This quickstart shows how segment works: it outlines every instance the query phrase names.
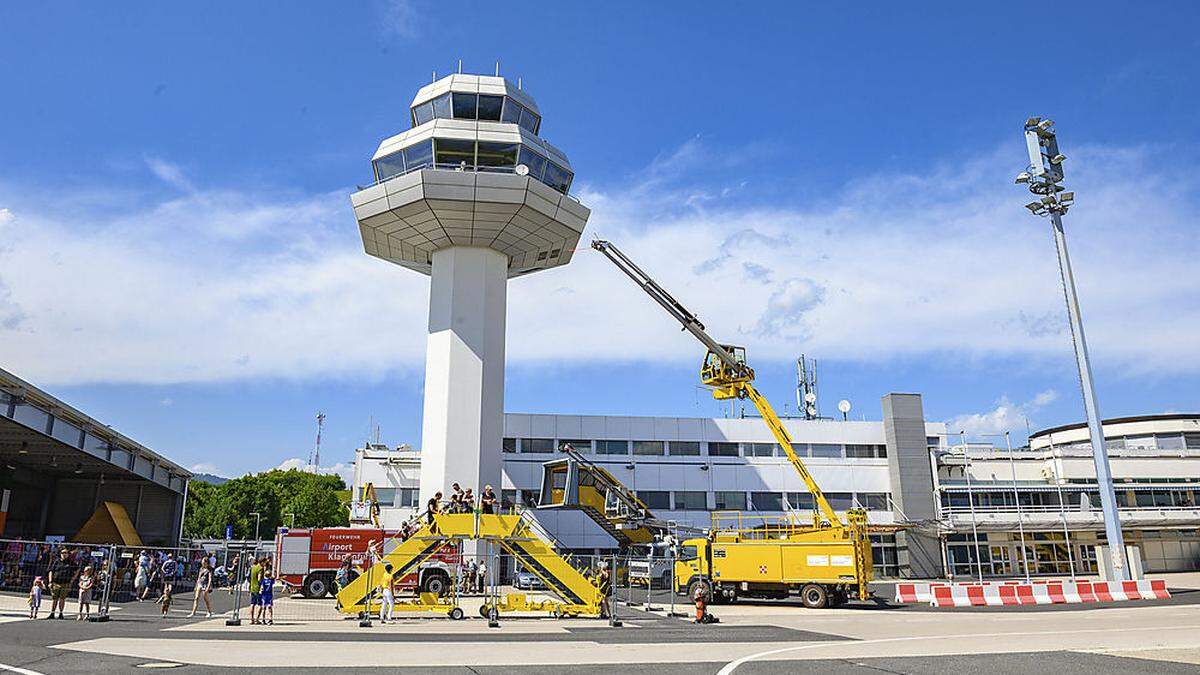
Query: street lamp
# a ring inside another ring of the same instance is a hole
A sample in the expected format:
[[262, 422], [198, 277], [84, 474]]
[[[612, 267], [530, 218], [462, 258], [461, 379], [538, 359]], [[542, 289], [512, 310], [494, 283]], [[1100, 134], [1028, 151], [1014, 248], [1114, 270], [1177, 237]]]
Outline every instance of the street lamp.
[[1111, 568], [1117, 580], [1129, 580], [1130, 575], [1124, 559], [1124, 540], [1118, 513], [1109, 460], [1097, 405], [1091, 368], [1073, 274], [1066, 245], [1062, 217], [1074, 203], [1075, 195], [1061, 186], [1064, 178], [1062, 165], [1066, 158], [1059, 150], [1053, 121], [1032, 116], [1026, 122], [1024, 128], [1030, 162], [1029, 166], [1016, 177], [1016, 184], [1025, 184], [1038, 199], [1025, 205], [1033, 215], [1050, 218], [1055, 240], [1092, 449], [1111, 560]]
[[259, 540], [259, 526], [261, 519], [261, 512], [252, 512], [247, 514], [256, 517], [256, 522], [254, 539], [257, 548], [257, 543]]

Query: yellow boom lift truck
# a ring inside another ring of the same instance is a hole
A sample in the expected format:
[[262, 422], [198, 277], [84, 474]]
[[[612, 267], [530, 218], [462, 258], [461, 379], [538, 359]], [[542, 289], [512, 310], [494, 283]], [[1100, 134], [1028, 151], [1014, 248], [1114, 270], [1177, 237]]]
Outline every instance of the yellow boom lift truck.
[[872, 564], [866, 512], [858, 508], [847, 511], [845, 521], [836, 513], [792, 447], [792, 439], [767, 400], [753, 387], [754, 371], [747, 365], [743, 347], [720, 344], [707, 334], [699, 319], [607, 240], [593, 240], [592, 247], [602, 253], [708, 349], [699, 373], [703, 384], [710, 388], [715, 400], [750, 399], [812, 495], [815, 507], [810, 519], [791, 512], [776, 520], [736, 513], [713, 513], [713, 528], [707, 537], [683, 540], [680, 561], [675, 564], [675, 592], [686, 591], [690, 599], [699, 590], [715, 602], [732, 601], [739, 597], [785, 598], [797, 593], [806, 607], [821, 608], [840, 605], [848, 599], [868, 599]]

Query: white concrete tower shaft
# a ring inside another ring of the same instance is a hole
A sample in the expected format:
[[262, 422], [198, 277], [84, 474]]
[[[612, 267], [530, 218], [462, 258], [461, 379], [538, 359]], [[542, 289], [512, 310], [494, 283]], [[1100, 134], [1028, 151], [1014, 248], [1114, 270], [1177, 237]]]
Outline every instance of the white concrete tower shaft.
[[439, 490], [448, 497], [450, 484], [457, 482], [479, 494], [487, 484], [499, 492], [501, 483], [501, 447], [503, 431], [503, 409], [507, 271], [508, 257], [498, 251], [481, 247], [455, 246], [433, 252], [425, 381], [420, 494], [422, 505]]

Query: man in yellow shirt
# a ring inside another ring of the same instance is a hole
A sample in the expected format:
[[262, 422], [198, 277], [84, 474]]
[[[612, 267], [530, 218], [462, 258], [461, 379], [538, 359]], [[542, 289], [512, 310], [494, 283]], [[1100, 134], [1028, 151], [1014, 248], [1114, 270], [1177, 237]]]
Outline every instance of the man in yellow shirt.
[[249, 570], [250, 610], [251, 625], [260, 623], [261, 618], [260, 613], [261, 597], [259, 589], [263, 576], [263, 567], [261, 559], [256, 557], [253, 562]]

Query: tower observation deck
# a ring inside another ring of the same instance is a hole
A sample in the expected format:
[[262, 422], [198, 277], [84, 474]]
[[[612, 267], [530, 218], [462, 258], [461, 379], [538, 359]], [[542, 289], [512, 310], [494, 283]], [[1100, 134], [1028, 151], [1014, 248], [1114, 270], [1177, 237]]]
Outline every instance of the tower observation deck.
[[568, 193], [575, 174], [565, 154], [540, 137], [542, 115], [533, 98], [503, 78], [455, 73], [419, 89], [410, 109], [410, 129], [382, 141], [372, 159], [375, 183], [350, 196], [366, 253], [431, 277], [422, 444], [421, 501], [456, 481], [479, 492], [486, 484], [500, 490], [505, 345], [506, 285], [509, 278], [568, 264], [591, 212]]

